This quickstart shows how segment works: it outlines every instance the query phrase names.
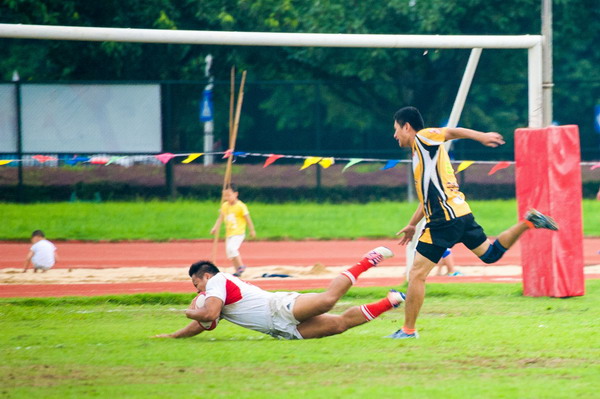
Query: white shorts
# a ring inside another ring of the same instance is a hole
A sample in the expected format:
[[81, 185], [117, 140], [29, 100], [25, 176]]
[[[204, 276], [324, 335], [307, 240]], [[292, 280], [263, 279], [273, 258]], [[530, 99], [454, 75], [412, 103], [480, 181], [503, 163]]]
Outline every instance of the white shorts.
[[293, 313], [294, 304], [300, 293], [294, 292], [275, 292], [270, 302], [272, 318], [272, 331], [268, 334], [276, 338], [292, 340], [299, 339], [303, 339], [296, 326], [301, 323], [294, 318]]
[[236, 235], [232, 236], [226, 238], [226, 255], [229, 260], [240, 255], [239, 250], [245, 238], [245, 234], [240, 235]]
[[52, 268], [54, 266], [45, 266], [41, 265], [33, 264], [34, 269], [42, 270], [46, 271]]

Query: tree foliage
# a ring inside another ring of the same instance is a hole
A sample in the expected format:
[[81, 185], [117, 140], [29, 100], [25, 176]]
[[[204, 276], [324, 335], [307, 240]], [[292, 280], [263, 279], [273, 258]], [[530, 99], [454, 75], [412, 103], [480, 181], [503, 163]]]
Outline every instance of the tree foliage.
[[[213, 71], [217, 81], [228, 82], [231, 64], [249, 70], [249, 83], [280, 81], [318, 81], [324, 84], [288, 84], [274, 85], [249, 95], [250, 106], [265, 116], [262, 120], [246, 120], [241, 139], [258, 129], [290, 130], [307, 135], [320, 123], [324, 130], [321, 148], [327, 148], [340, 138], [358, 146], [370, 145], [371, 138], [390, 133], [392, 112], [403, 104], [414, 104], [422, 109], [429, 125], [441, 124], [448, 116], [469, 54], [468, 50], [408, 49], [351, 49], [329, 48], [214, 46], [21, 40], [0, 39], [0, 77], [7, 81], [17, 69], [23, 81], [122, 80], [149, 80], [202, 81], [205, 55], [214, 55]], [[76, 0], [46, 2], [39, 0], [5, 0], [0, 5], [0, 22], [9, 23], [195, 30], [393, 34], [488, 34], [492, 35], [540, 34], [540, 0], [462, 0], [458, 2], [439, 0], [389, 0], [384, 2], [353, 0], [110, 0], [99, 2]], [[598, 135], [593, 132], [592, 117], [593, 107], [600, 102], [600, 49], [597, 45], [600, 34], [600, 12], [595, 0], [554, 0], [554, 49], [555, 115], [560, 124], [575, 123], [581, 126], [583, 146], [598, 149]], [[509, 139], [514, 128], [527, 125], [527, 56], [524, 50], [484, 50], [461, 123], [478, 129], [503, 131]], [[387, 145], [382, 141], [374, 140], [377, 145]]]

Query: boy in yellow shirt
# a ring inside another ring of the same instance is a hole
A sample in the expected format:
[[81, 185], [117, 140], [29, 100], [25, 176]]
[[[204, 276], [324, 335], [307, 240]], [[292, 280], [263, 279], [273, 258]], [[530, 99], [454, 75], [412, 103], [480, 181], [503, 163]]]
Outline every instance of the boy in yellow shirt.
[[255, 238], [256, 236], [255, 229], [247, 207], [242, 201], [238, 199], [238, 189], [233, 183], [228, 188], [223, 191], [223, 195], [224, 201], [221, 206], [218, 217], [213, 227], [209, 233], [213, 235], [218, 234], [222, 222], [225, 221], [226, 237], [226, 257], [231, 260], [236, 270], [234, 275], [238, 277], [243, 273], [246, 267], [243, 263], [239, 250], [245, 238], [246, 226], [249, 226], [250, 237]]

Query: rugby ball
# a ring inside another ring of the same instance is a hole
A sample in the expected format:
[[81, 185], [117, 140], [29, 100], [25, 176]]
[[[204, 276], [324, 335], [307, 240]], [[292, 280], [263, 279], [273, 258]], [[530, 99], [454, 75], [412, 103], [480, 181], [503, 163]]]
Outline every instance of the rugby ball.
[[[205, 303], [206, 297], [206, 293], [204, 292], [200, 292], [193, 300], [191, 304], [190, 308], [195, 309], [199, 309], [203, 307]], [[216, 328], [218, 323], [218, 317], [217, 319], [211, 322], [205, 322], [199, 321], [200, 324], [207, 330], [212, 330]]]

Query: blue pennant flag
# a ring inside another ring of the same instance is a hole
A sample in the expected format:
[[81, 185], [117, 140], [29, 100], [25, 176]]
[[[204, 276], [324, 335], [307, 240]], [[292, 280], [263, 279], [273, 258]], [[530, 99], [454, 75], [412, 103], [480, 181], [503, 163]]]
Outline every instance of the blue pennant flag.
[[596, 130], [596, 132], [600, 134], [600, 105], [596, 105], [595, 108], [595, 121], [594, 125]]
[[385, 170], [390, 169], [396, 166], [400, 161], [398, 160], [389, 160], [384, 167], [381, 168], [381, 170]]
[[200, 102], [200, 122], [208, 122], [213, 120], [213, 103], [212, 98], [213, 94], [212, 90], [205, 89], [203, 92], [202, 98]]

